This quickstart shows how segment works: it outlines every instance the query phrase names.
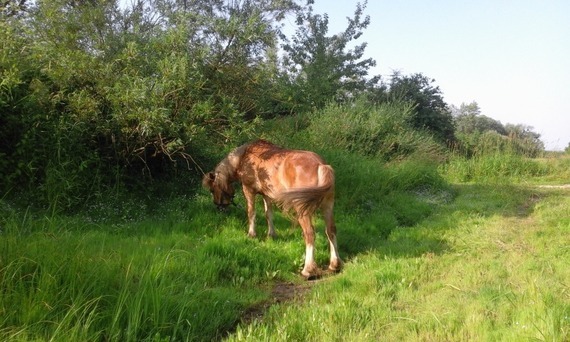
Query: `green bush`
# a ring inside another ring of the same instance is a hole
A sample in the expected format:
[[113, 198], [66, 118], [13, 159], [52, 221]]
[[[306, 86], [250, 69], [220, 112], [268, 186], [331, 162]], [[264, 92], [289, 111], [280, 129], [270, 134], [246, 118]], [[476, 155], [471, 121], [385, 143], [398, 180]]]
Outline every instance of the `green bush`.
[[461, 133], [457, 133], [459, 150], [460, 152], [468, 156], [475, 156], [499, 154], [516, 154], [522, 156], [533, 158], [542, 156], [544, 152], [544, 147], [541, 142], [531, 138], [514, 134], [504, 135], [494, 131], [489, 130], [484, 132], [475, 132], [467, 134]]
[[347, 151], [367, 156], [378, 157], [385, 160], [401, 159], [413, 155], [420, 158], [440, 160], [444, 157], [444, 147], [440, 144], [427, 132], [419, 131], [411, 127], [410, 119], [413, 114], [413, 105], [401, 102], [389, 102], [378, 105], [372, 105], [363, 100], [359, 100], [352, 103], [343, 105], [330, 104], [320, 111], [313, 113], [310, 117], [310, 124], [307, 130], [307, 135], [311, 137], [312, 144], [321, 148], [330, 146]]
[[487, 154], [470, 158], [460, 156], [456, 156], [450, 159], [450, 161], [441, 167], [443, 173], [452, 181], [465, 182], [483, 182], [519, 181], [528, 178], [547, 175], [549, 172], [549, 167], [544, 163], [512, 153], [504, 153], [498, 152], [494, 154]]
[[[63, 210], [72, 209], [84, 203], [101, 188], [119, 186], [127, 179], [150, 179], [164, 174], [171, 175], [177, 166], [199, 170], [199, 164], [207, 161], [208, 147], [219, 140], [227, 143], [237, 139], [258, 123], [253, 119], [261, 109], [261, 100], [257, 101], [258, 89], [267, 86], [269, 72], [255, 55], [256, 48], [274, 44], [271, 39], [275, 34], [265, 17], [248, 13], [251, 20], [234, 21], [216, 20], [205, 14], [169, 16], [153, 4], [141, 4], [122, 12], [115, 1], [102, 2], [96, 6], [90, 3], [72, 3], [56, 0], [31, 4], [29, 10], [0, 22], [0, 76], [0, 186], [5, 189], [28, 190], [35, 204]], [[227, 51], [217, 50], [200, 39], [201, 28], [210, 27], [211, 34], [222, 36], [230, 29], [235, 33], [236, 27], [243, 26], [248, 38], [226, 47]]]

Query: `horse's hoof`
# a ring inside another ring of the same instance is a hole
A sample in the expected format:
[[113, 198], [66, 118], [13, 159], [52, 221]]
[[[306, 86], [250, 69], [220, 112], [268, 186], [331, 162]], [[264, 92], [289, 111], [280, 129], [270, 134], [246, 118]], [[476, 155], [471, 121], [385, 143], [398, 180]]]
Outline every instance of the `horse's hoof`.
[[306, 281], [313, 281], [321, 278], [322, 276], [320, 272], [316, 273], [316, 272], [314, 273], [306, 274], [302, 272], [301, 274]]
[[320, 278], [318, 275], [310, 275], [309, 277], [305, 277], [307, 281], [314, 281]]
[[307, 281], [311, 281], [319, 279], [323, 277], [324, 273], [321, 269], [317, 268], [315, 268], [310, 271], [304, 270], [301, 273], [301, 274]]
[[342, 267], [336, 266], [338, 267], [329, 266], [328, 269], [329, 272], [335, 273], [339, 273], [341, 271]]
[[341, 271], [343, 264], [341, 260], [335, 260], [329, 264], [328, 270], [332, 272], [337, 273]]

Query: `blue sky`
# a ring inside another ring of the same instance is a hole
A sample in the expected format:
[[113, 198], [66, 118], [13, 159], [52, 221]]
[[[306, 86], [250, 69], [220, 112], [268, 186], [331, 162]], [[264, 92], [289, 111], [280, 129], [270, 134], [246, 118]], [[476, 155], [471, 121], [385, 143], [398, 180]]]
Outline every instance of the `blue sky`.
[[[470, 1], [370, 0], [364, 13], [371, 16], [371, 23], [359, 41], [369, 43], [364, 57], [373, 57], [378, 64], [371, 73], [388, 76], [396, 69], [404, 74], [421, 73], [435, 80], [442, 91], [447, 103], [458, 106], [462, 103], [477, 102], [483, 114], [505, 123], [530, 125], [539, 133], [548, 150], [563, 150], [570, 143], [570, 0], [520, 0]], [[315, 0], [315, 13], [329, 13], [329, 34], [339, 33], [347, 26], [347, 17], [352, 17], [358, 1], [350, 0]]]

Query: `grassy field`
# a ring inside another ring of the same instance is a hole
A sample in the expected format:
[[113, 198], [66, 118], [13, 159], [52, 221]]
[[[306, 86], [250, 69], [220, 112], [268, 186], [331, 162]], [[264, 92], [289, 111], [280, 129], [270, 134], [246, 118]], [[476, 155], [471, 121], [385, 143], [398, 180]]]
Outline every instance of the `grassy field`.
[[519, 341], [524, 340], [567, 341], [570, 337], [570, 202], [569, 191], [541, 190], [532, 187], [484, 185], [459, 185], [454, 187], [456, 196], [452, 202], [440, 205], [433, 215], [412, 227], [398, 228], [380, 245], [351, 259], [343, 273], [335, 277], [317, 282], [303, 299], [272, 308], [263, 319], [239, 328], [228, 340], [327, 341], [371, 341], [376, 340], [399, 341]]
[[[297, 274], [302, 266], [304, 247], [299, 229], [281, 215], [276, 215], [277, 240], [247, 238], [243, 200], [225, 216], [215, 211], [208, 194], [200, 190], [187, 197], [139, 197], [99, 203], [74, 216], [54, 215], [0, 201], [0, 341], [100, 341], [243, 340], [308, 341], [497, 340], [514, 341], [527, 340], [566, 341], [570, 339], [570, 189], [538, 186], [569, 183], [567, 171], [568, 159], [509, 161], [512, 167], [494, 168], [485, 165], [494, 161], [453, 161], [438, 169], [426, 162], [404, 161], [389, 164], [352, 155], [321, 151], [337, 171], [337, 224], [339, 228], [339, 246], [346, 265], [340, 274], [307, 283]], [[317, 262], [326, 266], [328, 257], [322, 221], [318, 219]], [[260, 237], [266, 227], [260, 220]], [[496, 169], [519, 171], [495, 173]]]

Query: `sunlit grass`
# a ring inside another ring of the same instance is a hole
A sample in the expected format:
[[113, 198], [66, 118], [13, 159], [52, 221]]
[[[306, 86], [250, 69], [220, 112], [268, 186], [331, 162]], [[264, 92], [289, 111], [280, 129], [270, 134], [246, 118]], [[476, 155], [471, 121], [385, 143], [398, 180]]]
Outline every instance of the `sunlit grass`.
[[414, 340], [491, 340], [512, 341], [529, 340], [566, 341], [570, 336], [570, 269], [566, 266], [570, 261], [570, 222], [570, 201], [567, 192], [548, 192], [520, 186], [473, 186], [460, 186], [456, 200], [441, 207], [431, 216], [412, 228], [397, 228], [383, 244], [352, 259], [344, 272], [333, 279], [326, 279], [315, 285], [314, 290], [304, 303], [280, 307], [270, 311], [263, 321], [239, 329], [229, 340], [319, 341], [323, 340], [354, 341], [386, 340], [391, 341]]
[[[207, 340], [218, 339], [232, 331], [247, 310], [270, 299], [271, 285], [276, 282], [304, 282], [298, 274], [303, 265], [304, 244], [300, 230], [279, 212], [275, 218], [278, 236], [275, 241], [265, 237], [267, 227], [259, 205], [258, 239], [246, 237], [246, 220], [243, 199], [238, 193], [238, 206], [223, 214], [216, 211], [207, 193], [199, 191], [195, 195], [152, 200], [149, 196], [121, 196], [105, 201], [95, 201], [77, 215], [65, 216], [30, 208], [21, 209], [2, 200], [0, 247], [0, 280], [3, 290], [0, 300], [0, 337], [15, 340], [43, 339], [64, 340], [71, 336], [79, 340], [137, 340], [150, 339]], [[337, 199], [336, 216], [342, 256], [349, 265], [366, 253], [381, 246], [396, 227], [412, 225], [430, 215], [439, 193], [450, 192], [432, 165], [419, 162], [402, 163], [386, 166], [380, 161], [330, 152], [325, 154], [337, 171], [337, 191], [343, 195]], [[316, 260], [322, 267], [328, 264], [328, 246], [322, 218], [316, 220]]]
[[[255, 319], [243, 320], [249, 310], [272, 302], [271, 288], [277, 283], [304, 284], [298, 274], [303, 262], [304, 246], [300, 230], [281, 214], [276, 213], [277, 240], [265, 238], [267, 228], [259, 205], [258, 239], [247, 238], [243, 199], [238, 195], [239, 206], [222, 215], [216, 211], [206, 193], [157, 201], [147, 198], [133, 198], [119, 203], [111, 201], [94, 204], [75, 216], [64, 216], [0, 202], [0, 339], [18, 341], [41, 340], [110, 340], [114, 341], [165, 340], [273, 340], [280, 341], [461, 340], [567, 340], [570, 336], [570, 290], [569, 286], [570, 204], [568, 190], [542, 189], [516, 177], [504, 182], [447, 185], [429, 162], [407, 161], [386, 165], [376, 160], [324, 152], [337, 171], [337, 197], [336, 214], [340, 250], [346, 266], [341, 273], [315, 282], [301, 300], [275, 303]], [[324, 267], [328, 261], [328, 248], [321, 218], [317, 218], [317, 262]]]
[[3, 290], [0, 300], [0, 335], [4, 338], [27, 340], [36, 339], [68, 340], [72, 335], [79, 340], [99, 340], [136, 341], [149, 338], [211, 339], [234, 325], [242, 310], [265, 298], [266, 294], [254, 286], [273, 280], [276, 272], [283, 271], [285, 279], [294, 269], [288, 258], [271, 256], [270, 249], [261, 241], [247, 239], [241, 230], [241, 224], [230, 218], [222, 218], [225, 227], [222, 231], [207, 227], [196, 227], [189, 223], [177, 225], [167, 222], [149, 220], [135, 223], [89, 225], [89, 229], [74, 230], [70, 228], [77, 223], [77, 219], [55, 218], [25, 219], [22, 231], [16, 231], [11, 222], [10, 234], [4, 233], [0, 238], [1, 286]]

